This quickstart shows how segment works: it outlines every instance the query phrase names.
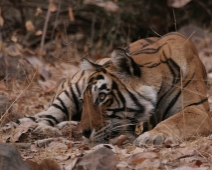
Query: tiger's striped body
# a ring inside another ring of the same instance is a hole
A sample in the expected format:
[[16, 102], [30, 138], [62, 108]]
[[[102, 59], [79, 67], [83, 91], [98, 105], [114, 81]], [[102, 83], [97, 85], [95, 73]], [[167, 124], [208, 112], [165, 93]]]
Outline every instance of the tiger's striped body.
[[[206, 83], [205, 85], [206, 73], [204, 67], [192, 42], [182, 35], [177, 33], [171, 33], [159, 38], [143, 39], [131, 44], [125, 51], [119, 50], [113, 55], [111, 64], [97, 68], [93, 67], [94, 72], [88, 79], [88, 84], [83, 94], [84, 101], [83, 106], [82, 118], [79, 126], [86, 137], [93, 141], [104, 142], [110, 138], [130, 131], [131, 135], [135, 125], [142, 123], [151, 123], [153, 129], [140, 135], [135, 141], [136, 145], [140, 146], [143, 144], [162, 144], [168, 140], [175, 142], [189, 139], [196, 136], [204, 136], [212, 133], [212, 126], [209, 114], [209, 106], [206, 93]], [[95, 120], [103, 120], [98, 125]], [[91, 65], [88, 61], [86, 65]]]
[[[201, 62], [194, 46], [187, 38], [177, 33], [172, 33], [159, 38], [149, 38], [140, 40], [133, 43], [125, 50], [119, 50], [113, 55], [112, 59], [105, 59], [96, 64], [92, 63], [85, 59], [81, 62], [83, 70], [78, 72], [71, 78], [62, 83], [57, 91], [52, 104], [48, 109], [31, 117], [20, 119], [15, 123], [11, 124], [16, 126], [25, 121], [35, 121], [40, 125], [34, 130], [38, 132], [46, 128], [55, 131], [54, 127], [68, 120], [75, 120], [80, 121], [78, 128], [82, 131], [84, 135], [94, 141], [104, 142], [111, 138], [124, 133], [131, 135], [134, 133], [135, 126], [144, 122], [144, 130], [147, 127], [146, 124], [150, 124], [153, 129], [141, 135], [135, 140], [135, 144], [139, 146], [143, 143], [161, 144], [170, 139], [174, 141], [179, 140], [188, 139], [196, 135], [206, 135], [210, 134], [212, 130], [212, 126], [210, 118], [208, 114], [209, 106], [206, 95], [206, 88], [205, 81], [206, 75], [204, 67]], [[12, 125], [7, 123], [6, 127]]]

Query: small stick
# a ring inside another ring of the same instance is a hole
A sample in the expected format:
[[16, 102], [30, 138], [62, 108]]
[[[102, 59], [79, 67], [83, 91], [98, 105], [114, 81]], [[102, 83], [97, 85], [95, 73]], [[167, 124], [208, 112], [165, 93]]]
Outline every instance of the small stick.
[[175, 14], [174, 9], [173, 10], [174, 21], [175, 29], [176, 33], [177, 31], [177, 27]]
[[162, 37], [159, 33], [155, 32], [151, 27], [149, 27], [155, 34], [161, 37]]
[[49, 5], [46, 17], [44, 25], [42, 37], [41, 41], [40, 50], [39, 58], [41, 59], [42, 54], [43, 50], [44, 43], [46, 34], [47, 27], [49, 20], [51, 12], [50, 9], [50, 4], [52, 3], [49, 3]]

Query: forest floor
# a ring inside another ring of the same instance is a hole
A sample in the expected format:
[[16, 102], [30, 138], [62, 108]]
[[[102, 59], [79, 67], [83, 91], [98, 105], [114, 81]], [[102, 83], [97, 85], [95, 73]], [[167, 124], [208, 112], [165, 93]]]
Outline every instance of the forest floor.
[[[33, 135], [30, 130], [31, 124], [29, 128], [23, 127], [17, 128], [10, 138], [10, 144], [16, 146], [20, 152], [24, 160], [32, 161], [40, 163], [45, 159], [50, 159], [55, 161], [60, 165], [61, 169], [69, 170], [72, 169], [81, 169], [78, 167], [84, 167], [84, 169], [90, 169], [88, 163], [92, 164], [93, 168], [99, 170], [111, 167], [115, 164], [118, 170], [139, 169], [179, 169], [181, 170], [194, 168], [199, 170], [212, 169], [212, 136], [206, 137], [197, 137], [197, 140], [183, 142], [177, 145], [170, 144], [166, 144], [163, 146], [144, 146], [141, 148], [136, 147], [123, 138], [124, 140], [120, 136], [120, 141], [115, 144], [102, 144], [95, 146], [85, 144], [81, 138], [76, 138], [70, 134], [70, 127], [66, 128], [62, 133], [64, 135], [57, 137], [46, 137]], [[58, 77], [62, 78], [70, 76], [80, 69], [78, 66], [65, 62], [59, 62], [55, 65], [46, 65], [45, 69], [49, 71], [53, 76], [47, 81], [43, 82], [27, 81], [30, 83], [23, 85], [15, 85], [9, 91], [2, 81], [1, 83], [1, 93], [6, 96], [11, 101], [17, 101], [12, 104], [12, 109], [10, 114], [18, 113], [20, 117], [32, 115], [48, 108], [49, 101], [54, 93], [57, 83]], [[106, 151], [104, 149], [113, 151], [106, 156], [104, 155]], [[212, 101], [211, 93], [209, 93], [209, 101]], [[90, 154], [94, 156], [88, 157], [82, 156]], [[101, 152], [96, 152], [99, 148]], [[31, 82], [31, 86], [27, 87]], [[104, 148], [102, 152], [100, 148]], [[5, 143], [4, 139], [1, 140]], [[101, 161], [102, 158], [103, 164]]]
[[[194, 169], [201, 170], [212, 169], [212, 136], [204, 137], [197, 137], [196, 140], [188, 141], [183, 141], [179, 144], [166, 143], [162, 146], [144, 146], [141, 148], [136, 147], [123, 136], [118, 138], [110, 144], [103, 144], [95, 145], [85, 143], [81, 136], [75, 136], [70, 132], [74, 132], [74, 127], [67, 127], [61, 130], [62, 135], [56, 137], [51, 135], [33, 134], [33, 124], [25, 124], [21, 125], [8, 135], [0, 137], [0, 142], [7, 142], [16, 147], [20, 152], [23, 160], [37, 162], [39, 165], [43, 160], [48, 159], [53, 160], [52, 164], [59, 164], [60, 168], [65, 170], [76, 169], [94, 169], [98, 170], [109, 169], [115, 166], [117, 170], [150, 169], [174, 169], [181, 170]], [[30, 71], [25, 71], [28, 69], [22, 60], [24, 58], [19, 58], [18, 62], [21, 63], [17, 68], [22, 71], [24, 76], [19, 79], [11, 77], [11, 81], [6, 75], [5, 81], [0, 81], [0, 95], [6, 97], [8, 103], [5, 114], [2, 114], [0, 120], [1, 124], [22, 117], [33, 115], [47, 109], [57, 87], [59, 83], [63, 78], [70, 77], [79, 70], [79, 62], [81, 57], [75, 56], [75, 60], [68, 61], [63, 59], [52, 62], [40, 61], [33, 52], [21, 49], [22, 56], [35, 68]], [[13, 65], [13, 59], [17, 59], [17, 54], [20, 48], [12, 45], [5, 48], [8, 52], [11, 58], [4, 58], [5, 61], [9, 60], [8, 65]], [[212, 87], [208, 91], [209, 102], [212, 110]], [[210, 72], [208, 72], [208, 85], [212, 86], [212, 77]], [[201, 57], [204, 64], [208, 63], [208, 57]], [[207, 70], [212, 70], [212, 65], [207, 65]], [[38, 65], [40, 72], [36, 71]], [[41, 77], [45, 78], [44, 82]], [[10, 73], [15, 75], [15, 72]]]

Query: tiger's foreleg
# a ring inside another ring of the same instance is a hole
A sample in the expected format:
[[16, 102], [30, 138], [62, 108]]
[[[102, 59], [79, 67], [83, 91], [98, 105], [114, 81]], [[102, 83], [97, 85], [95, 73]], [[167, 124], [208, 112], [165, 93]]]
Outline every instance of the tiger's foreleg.
[[158, 124], [153, 130], [146, 132], [138, 137], [134, 142], [134, 144], [138, 146], [142, 146], [144, 144], [162, 145], [168, 141], [170, 141], [173, 143], [180, 142], [194, 138], [198, 136], [208, 136], [211, 132], [212, 134], [212, 124], [211, 119], [208, 113], [202, 110], [195, 107], [189, 106], [191, 107], [188, 107], [182, 111], [174, 115]]

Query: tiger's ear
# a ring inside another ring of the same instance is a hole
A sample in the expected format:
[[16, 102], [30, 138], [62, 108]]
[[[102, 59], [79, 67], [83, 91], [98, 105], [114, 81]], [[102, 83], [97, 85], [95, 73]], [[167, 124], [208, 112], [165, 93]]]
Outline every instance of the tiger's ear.
[[101, 67], [101, 66], [92, 62], [85, 58], [82, 58], [81, 62], [81, 66], [82, 70], [89, 71], [94, 71], [98, 68]]
[[111, 57], [112, 55], [112, 61], [116, 67], [118, 72], [127, 74], [128, 75], [133, 75], [139, 77], [141, 77], [141, 71], [139, 65], [135, 63], [135, 61], [128, 55], [130, 54], [127, 54], [125, 50], [120, 48], [118, 48], [112, 53]]

